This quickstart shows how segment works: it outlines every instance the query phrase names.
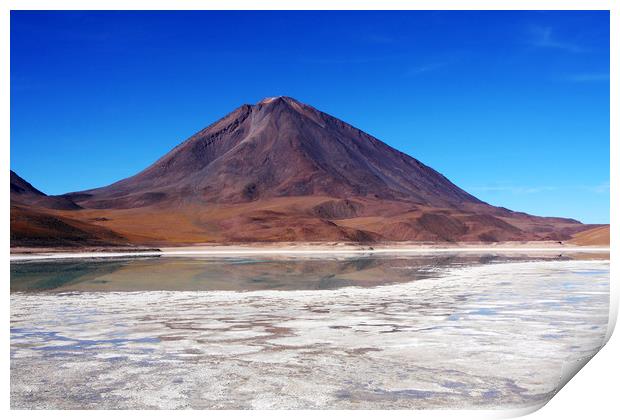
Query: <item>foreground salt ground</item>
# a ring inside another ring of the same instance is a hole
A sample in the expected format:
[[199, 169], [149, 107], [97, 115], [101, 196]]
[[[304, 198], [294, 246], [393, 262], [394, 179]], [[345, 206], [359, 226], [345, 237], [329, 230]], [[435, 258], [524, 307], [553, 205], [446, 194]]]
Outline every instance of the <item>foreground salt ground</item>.
[[603, 345], [608, 320], [609, 298], [609, 261], [542, 261], [494, 264], [439, 270], [436, 278], [373, 288], [347, 288], [321, 291], [69, 293], [61, 294], [11, 294], [11, 404], [13, 408], [511, 408], [537, 405], [551, 398], [561, 382], [573, 372], [574, 362], [590, 357]]

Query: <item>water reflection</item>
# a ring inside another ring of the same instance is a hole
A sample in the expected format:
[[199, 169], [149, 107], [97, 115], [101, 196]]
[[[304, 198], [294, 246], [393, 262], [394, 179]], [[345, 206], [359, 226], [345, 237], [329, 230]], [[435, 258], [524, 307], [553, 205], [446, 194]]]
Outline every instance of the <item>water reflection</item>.
[[438, 270], [463, 265], [475, 265], [499, 262], [547, 259], [552, 260], [574, 258], [560, 255], [552, 255], [535, 257], [523, 255], [509, 256], [492, 254], [478, 255], [421, 255], [416, 257], [375, 255], [340, 258], [243, 258], [167, 257], [39, 261], [33, 262], [12, 262], [11, 267], [11, 292], [33, 292], [42, 291], [55, 292], [78, 291], [146, 291], [150, 290], [195, 291], [225, 290], [230, 291], [282, 290], [328, 290], [351, 286], [368, 287], [419, 280], [436, 275]]

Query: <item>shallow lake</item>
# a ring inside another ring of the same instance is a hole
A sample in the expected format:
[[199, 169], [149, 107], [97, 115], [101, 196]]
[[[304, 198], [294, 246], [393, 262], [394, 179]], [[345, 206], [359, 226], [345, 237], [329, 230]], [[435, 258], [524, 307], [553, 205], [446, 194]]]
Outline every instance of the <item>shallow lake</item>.
[[539, 405], [551, 398], [565, 380], [603, 345], [607, 328], [609, 304], [609, 255], [537, 256], [490, 254], [430, 254], [410, 256], [374, 255], [324, 258], [191, 258], [177, 257], [38, 261], [11, 263], [11, 407], [18, 408], [515, 408]]

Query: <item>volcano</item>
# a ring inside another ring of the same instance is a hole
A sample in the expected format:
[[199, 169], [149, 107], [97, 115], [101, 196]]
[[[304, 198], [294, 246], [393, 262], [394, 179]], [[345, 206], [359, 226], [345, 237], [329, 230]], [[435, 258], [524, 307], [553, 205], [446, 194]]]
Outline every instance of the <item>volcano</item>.
[[537, 217], [489, 205], [458, 187], [438, 172], [355, 127], [290, 97], [271, 97], [252, 105], [243, 105], [186, 140], [140, 173], [105, 187], [67, 194], [53, 200], [64, 200], [65, 208], [51, 205], [48, 200], [37, 198], [32, 205], [46, 208], [58, 215], [105, 227], [134, 243], [153, 245], [219, 242], [292, 241], [465, 241], [562, 240], [590, 227], [571, 219]]
[[281, 197], [304, 196], [325, 196], [337, 198], [363, 197], [393, 201], [403, 201], [433, 206], [459, 207], [467, 203], [481, 203], [476, 198], [457, 187], [439, 173], [356, 128], [289, 97], [266, 98], [254, 106], [243, 105], [215, 123], [191, 137], [139, 174], [106, 187], [69, 195], [82, 205], [93, 208], [130, 208], [158, 204], [167, 205], [192, 202], [209, 203], [239, 203]]

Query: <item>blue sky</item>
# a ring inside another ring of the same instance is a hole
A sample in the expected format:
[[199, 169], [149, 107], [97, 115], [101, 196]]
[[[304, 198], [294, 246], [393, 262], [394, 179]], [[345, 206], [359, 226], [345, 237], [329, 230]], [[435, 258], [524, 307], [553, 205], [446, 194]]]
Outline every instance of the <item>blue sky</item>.
[[254, 103], [267, 96], [289, 95], [350, 123], [440, 171], [458, 185], [489, 203], [539, 215], [572, 217], [588, 223], [609, 223], [609, 13], [604, 11], [543, 12], [179, 12], [11, 12], [11, 168], [45, 193], [56, 194], [102, 186], [137, 173], [190, 135], [244, 103]]

